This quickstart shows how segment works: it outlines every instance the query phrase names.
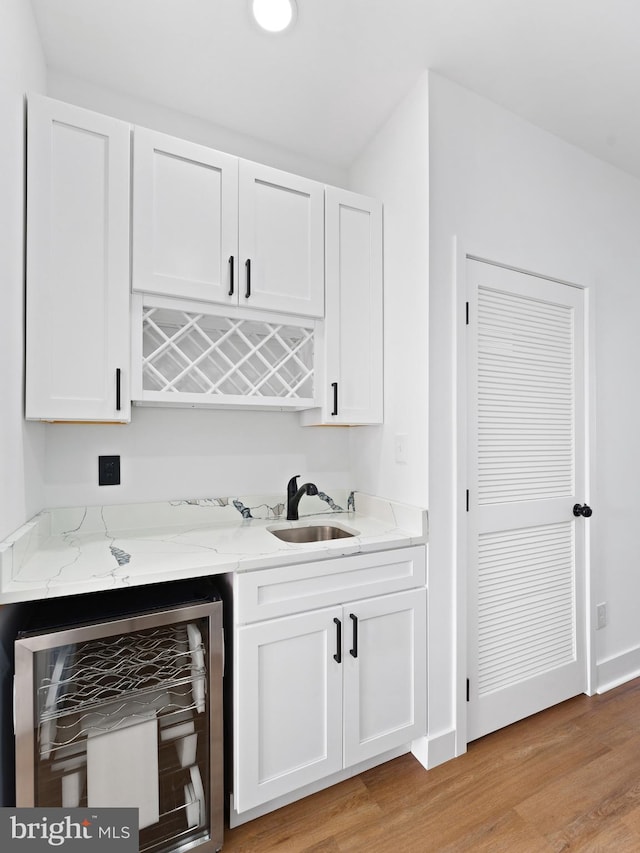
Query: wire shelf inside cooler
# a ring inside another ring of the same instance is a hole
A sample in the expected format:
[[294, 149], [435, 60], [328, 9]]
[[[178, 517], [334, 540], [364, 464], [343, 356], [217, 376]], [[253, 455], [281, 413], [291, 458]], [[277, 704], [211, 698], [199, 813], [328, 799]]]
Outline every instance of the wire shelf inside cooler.
[[200, 634], [198, 642], [190, 641], [189, 633], [198, 630], [185, 624], [180, 624], [68, 646], [61, 646], [48, 655], [37, 691], [40, 724], [57, 721], [59, 729], [77, 730], [74, 735], [53, 740], [53, 747], [67, 745], [73, 738], [83, 736], [83, 724], [86, 720], [93, 730], [96, 726], [111, 729], [123, 717], [153, 711], [159, 715], [194, 707], [203, 701], [193, 693], [203, 694], [206, 687], [206, 673], [204, 667], [204, 647]]

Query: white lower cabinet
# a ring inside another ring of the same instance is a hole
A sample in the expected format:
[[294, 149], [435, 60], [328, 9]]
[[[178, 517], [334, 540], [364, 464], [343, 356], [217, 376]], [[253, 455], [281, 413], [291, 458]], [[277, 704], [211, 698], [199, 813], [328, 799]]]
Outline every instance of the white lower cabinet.
[[336, 649], [336, 626], [333, 619], [341, 619], [342, 610], [336, 607], [244, 627], [238, 631], [237, 666], [241, 675], [236, 701], [238, 729], [236, 733], [237, 765], [234, 805], [238, 811], [243, 811], [287, 793], [340, 770], [342, 766], [342, 666], [333, 659]]
[[375, 599], [355, 602], [342, 609], [345, 631], [343, 672], [344, 712], [343, 747], [344, 766], [348, 767], [402, 745], [426, 733], [426, 589], [408, 591]]
[[234, 809], [243, 812], [406, 743], [426, 733], [426, 591], [424, 587], [240, 627], [236, 631], [236, 704]]

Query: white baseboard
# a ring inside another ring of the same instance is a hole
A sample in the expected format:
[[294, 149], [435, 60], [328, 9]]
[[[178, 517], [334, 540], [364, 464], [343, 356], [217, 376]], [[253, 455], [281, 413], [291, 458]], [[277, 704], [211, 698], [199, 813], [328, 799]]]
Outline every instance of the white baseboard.
[[635, 678], [640, 676], [640, 646], [596, 664], [597, 684], [596, 693], [602, 694]]
[[414, 756], [426, 769], [432, 769], [456, 757], [456, 731], [453, 729], [427, 737], [421, 738], [413, 742], [411, 751]]

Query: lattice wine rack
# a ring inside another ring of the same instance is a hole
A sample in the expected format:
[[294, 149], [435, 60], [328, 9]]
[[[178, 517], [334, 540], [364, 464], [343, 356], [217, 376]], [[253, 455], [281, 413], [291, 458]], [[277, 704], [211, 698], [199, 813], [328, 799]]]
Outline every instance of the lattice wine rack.
[[142, 309], [142, 401], [192, 405], [228, 403], [274, 406], [281, 408], [304, 409], [314, 405], [314, 328], [301, 326], [296, 322], [252, 319], [172, 308], [145, 305]]

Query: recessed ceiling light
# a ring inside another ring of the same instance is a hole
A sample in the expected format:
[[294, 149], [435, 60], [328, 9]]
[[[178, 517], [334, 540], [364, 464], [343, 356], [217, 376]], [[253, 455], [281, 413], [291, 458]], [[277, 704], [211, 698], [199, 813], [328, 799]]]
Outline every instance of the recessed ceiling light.
[[291, 28], [295, 21], [296, 17], [296, 5], [295, 0], [250, 0], [250, 6], [252, 14], [257, 24], [263, 29], [271, 33], [279, 33]]

